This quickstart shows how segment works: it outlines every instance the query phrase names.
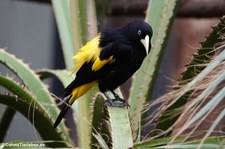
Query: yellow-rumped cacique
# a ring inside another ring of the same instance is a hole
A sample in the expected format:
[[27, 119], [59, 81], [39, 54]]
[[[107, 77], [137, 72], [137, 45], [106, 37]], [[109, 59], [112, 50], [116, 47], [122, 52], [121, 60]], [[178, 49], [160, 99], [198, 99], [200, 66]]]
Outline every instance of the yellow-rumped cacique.
[[[130, 23], [123, 27], [111, 29], [106, 29], [101, 32], [94, 38], [81, 48], [80, 48], [78, 53], [73, 57], [75, 63], [74, 72], [76, 72], [76, 76], [74, 80], [65, 88], [63, 98], [65, 102], [61, 111], [55, 122], [54, 127], [57, 127], [60, 122], [74, 101], [83, 95], [95, 85], [97, 84], [100, 90], [107, 99], [104, 104], [108, 106], [121, 107], [128, 106], [127, 102], [119, 97], [114, 91], [118, 87], [131, 77], [140, 67], [144, 59], [150, 51], [151, 47], [151, 42], [150, 42], [153, 32], [151, 26], [147, 23], [141, 20], [137, 20]], [[115, 99], [110, 99], [107, 92], [110, 92], [114, 95]]]

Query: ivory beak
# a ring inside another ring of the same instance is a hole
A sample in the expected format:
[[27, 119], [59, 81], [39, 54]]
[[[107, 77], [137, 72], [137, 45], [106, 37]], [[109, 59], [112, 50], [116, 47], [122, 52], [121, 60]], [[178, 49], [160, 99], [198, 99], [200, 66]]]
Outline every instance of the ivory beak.
[[148, 55], [149, 49], [149, 36], [147, 35], [146, 34], [145, 39], [141, 39], [141, 41], [144, 46], [146, 51], [146, 55]]

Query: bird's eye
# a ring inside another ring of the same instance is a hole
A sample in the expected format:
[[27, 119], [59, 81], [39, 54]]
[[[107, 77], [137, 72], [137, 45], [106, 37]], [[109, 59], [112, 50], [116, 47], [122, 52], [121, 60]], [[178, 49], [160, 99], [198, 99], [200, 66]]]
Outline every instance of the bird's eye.
[[141, 30], [138, 30], [137, 34], [138, 32], [138, 35], [141, 35]]

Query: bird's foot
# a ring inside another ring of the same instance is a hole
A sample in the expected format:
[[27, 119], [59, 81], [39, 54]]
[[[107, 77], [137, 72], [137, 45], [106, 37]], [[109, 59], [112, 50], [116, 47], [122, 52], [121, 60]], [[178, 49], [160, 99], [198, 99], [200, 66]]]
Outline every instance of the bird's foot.
[[120, 97], [118, 94], [116, 94], [112, 89], [111, 92], [114, 96], [116, 98], [113, 99], [109, 97], [106, 93], [103, 93], [107, 99], [108, 100], [105, 100], [104, 104], [105, 106], [118, 107], [129, 107], [129, 104], [126, 102], [127, 101], [121, 98]]
[[116, 98], [118, 99], [107, 99], [104, 103], [105, 106], [118, 107], [129, 107], [129, 104], [124, 100], [120, 98], [121, 99]]

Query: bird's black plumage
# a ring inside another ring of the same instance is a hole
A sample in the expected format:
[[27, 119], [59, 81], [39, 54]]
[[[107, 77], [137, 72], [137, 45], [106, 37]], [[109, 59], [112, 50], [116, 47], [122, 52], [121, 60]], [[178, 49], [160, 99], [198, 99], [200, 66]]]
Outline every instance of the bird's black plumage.
[[[123, 83], [137, 71], [141, 65], [143, 61], [146, 56], [146, 51], [144, 45], [139, 41], [142, 39], [148, 34], [150, 39], [152, 35], [152, 30], [150, 26], [146, 23], [142, 21], [135, 21], [122, 28], [111, 29], [107, 29], [101, 32], [100, 40], [99, 45], [102, 49], [100, 56], [100, 60], [105, 60], [112, 56], [114, 57], [115, 61], [114, 63], [105, 65], [103, 68], [95, 72], [91, 70], [92, 63], [86, 63], [80, 68], [76, 74], [76, 78], [71, 84], [71, 86], [69, 86], [65, 89], [66, 93], [65, 95], [68, 95], [72, 92], [68, 90], [81, 85], [95, 80], [99, 80], [99, 88], [102, 93], [108, 90], [113, 90]], [[149, 40], [149, 46], [148, 53], [150, 50], [151, 44]], [[138, 31], [142, 31], [139, 36]]]
[[[110, 67], [106, 65], [106, 70], [102, 69], [104, 75], [98, 78], [99, 82], [99, 88], [102, 93], [108, 90], [113, 90], [123, 83], [133, 75], [140, 67], [143, 61], [146, 56], [146, 51], [144, 45], [139, 41], [147, 35], [151, 38], [152, 34], [152, 30], [150, 26], [146, 23], [142, 21], [135, 21], [122, 28], [106, 30], [102, 32], [99, 46], [100, 45], [102, 48], [100, 55], [100, 59], [105, 60], [103, 59], [108, 59], [112, 54], [115, 59], [115, 63], [111, 64], [110, 68], [108, 70], [107, 67]], [[149, 46], [148, 53], [150, 50], [151, 44], [149, 39]], [[137, 32], [141, 32], [140, 34]]]
[[[125, 26], [120, 28], [110, 29], [103, 30], [99, 35], [98, 47], [100, 50], [99, 56], [100, 61], [108, 61], [104, 65], [102, 64], [101, 68], [97, 70], [93, 70], [93, 66], [95, 61], [94, 56], [90, 61], [86, 60], [78, 70], [75, 77], [74, 81], [69, 84], [65, 89], [64, 97], [70, 96], [72, 101], [67, 103], [72, 104], [75, 99], [72, 99], [74, 95], [73, 94], [74, 89], [78, 88], [81, 86], [89, 83], [95, 81], [98, 83], [99, 90], [106, 96], [105, 92], [110, 91], [115, 95], [115, 98], [120, 98], [114, 92], [115, 89], [122, 84], [134, 74], [140, 67], [144, 59], [150, 51], [151, 47], [150, 41], [152, 36], [152, 30], [151, 26], [143, 21], [135, 21]], [[54, 126], [56, 127], [62, 118], [65, 113], [61, 113], [59, 117], [58, 117]], [[110, 98], [106, 105], [113, 106], [117, 106]], [[66, 104], [63, 109], [67, 109], [68, 107]]]

